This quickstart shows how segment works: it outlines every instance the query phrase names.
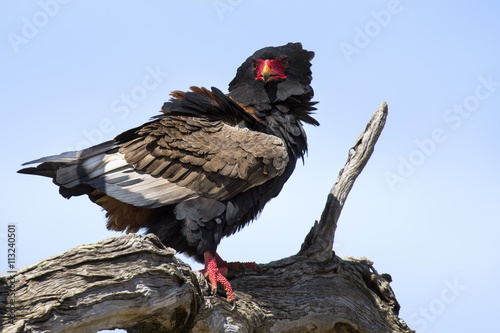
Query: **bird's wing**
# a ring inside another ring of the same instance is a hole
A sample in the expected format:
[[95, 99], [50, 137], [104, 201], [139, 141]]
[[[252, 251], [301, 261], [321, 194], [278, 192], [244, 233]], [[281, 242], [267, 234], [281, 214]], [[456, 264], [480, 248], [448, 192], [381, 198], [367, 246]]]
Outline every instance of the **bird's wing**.
[[278, 137], [249, 129], [241, 125], [257, 126], [256, 120], [228, 97], [218, 92], [200, 89], [185, 94], [177, 93], [176, 97], [163, 108], [165, 114], [141, 127], [126, 132], [116, 138], [114, 145], [104, 152], [96, 154], [87, 154], [90, 158], [76, 160], [60, 168], [55, 182], [65, 187], [73, 187], [85, 183], [110, 196], [134, 206], [152, 208], [180, 202], [187, 199], [202, 196], [219, 200], [225, 200], [282, 174], [288, 162], [288, 154], [284, 142]]

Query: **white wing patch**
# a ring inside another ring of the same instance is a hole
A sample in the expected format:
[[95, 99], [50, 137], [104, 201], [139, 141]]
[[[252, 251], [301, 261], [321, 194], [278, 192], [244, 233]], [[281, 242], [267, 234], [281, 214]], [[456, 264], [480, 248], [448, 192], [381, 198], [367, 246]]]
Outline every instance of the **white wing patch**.
[[154, 208], [177, 203], [192, 198], [199, 197], [196, 192], [187, 188], [179, 186], [161, 177], [155, 177], [145, 173], [137, 171], [125, 161], [124, 155], [120, 153], [108, 154], [104, 153], [80, 162], [80, 164], [74, 165], [71, 174], [76, 175], [80, 169], [85, 176], [81, 178], [75, 177], [71, 179], [58, 178], [57, 180], [62, 186], [70, 188], [83, 183], [87, 183], [98, 190], [118, 200], [137, 207], [150, 208]]

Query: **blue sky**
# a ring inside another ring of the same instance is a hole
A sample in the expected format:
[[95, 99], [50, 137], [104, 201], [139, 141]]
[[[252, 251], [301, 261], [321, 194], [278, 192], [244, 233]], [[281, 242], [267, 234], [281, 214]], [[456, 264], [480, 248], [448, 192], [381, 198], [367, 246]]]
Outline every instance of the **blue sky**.
[[[300, 164], [278, 198], [269, 203], [259, 219], [238, 234], [223, 240], [218, 250], [224, 259], [266, 263], [296, 253], [315, 219], [319, 219], [329, 191], [352, 146], [372, 114], [384, 100], [389, 104], [389, 118], [371, 159], [351, 191], [339, 222], [334, 246], [338, 256], [366, 257], [374, 261], [376, 270], [392, 274], [392, 286], [402, 307], [400, 316], [420, 332], [490, 331], [495, 327], [500, 293], [495, 286], [500, 270], [497, 258], [500, 248], [498, 237], [500, 230], [497, 209], [500, 204], [498, 168], [500, 141], [500, 54], [498, 13], [500, 6], [496, 1], [439, 3], [428, 1], [383, 1], [331, 2], [221, 0], [217, 1], [98, 1], [43, 0], [5, 3], [1, 15], [1, 108], [3, 123], [0, 142], [4, 158], [0, 166], [3, 177], [2, 220], [0, 227], [1, 248], [5, 251], [7, 224], [17, 225], [17, 267], [26, 266], [80, 244], [91, 243], [119, 234], [106, 231], [103, 211], [84, 197], [64, 200], [49, 179], [16, 174], [21, 163], [43, 156], [81, 148], [106, 140], [155, 116], [171, 90], [184, 90], [193, 85], [217, 87], [225, 91], [238, 66], [258, 48], [298, 41], [316, 53], [312, 67], [319, 128], [307, 127], [310, 149], [304, 167]], [[0, 271], [5, 271], [7, 262], [1, 262]]]

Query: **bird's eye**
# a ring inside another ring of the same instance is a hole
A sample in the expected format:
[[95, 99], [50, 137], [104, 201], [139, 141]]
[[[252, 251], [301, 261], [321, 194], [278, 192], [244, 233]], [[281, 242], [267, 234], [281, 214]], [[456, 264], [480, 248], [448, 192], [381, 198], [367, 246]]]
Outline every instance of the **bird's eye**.
[[287, 58], [283, 58], [282, 60], [281, 58], [281, 65], [284, 69], [285, 68], [289, 67], [289, 60]]
[[257, 62], [254, 60], [252, 63], [252, 69], [255, 70], [256, 70], [257, 66]]

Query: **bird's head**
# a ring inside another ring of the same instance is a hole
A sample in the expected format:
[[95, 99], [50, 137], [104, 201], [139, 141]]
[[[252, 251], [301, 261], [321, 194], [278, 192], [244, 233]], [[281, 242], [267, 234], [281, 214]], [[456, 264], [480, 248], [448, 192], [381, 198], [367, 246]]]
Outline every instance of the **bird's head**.
[[285, 45], [277, 47], [268, 47], [258, 50], [243, 63], [238, 69], [235, 78], [229, 83], [229, 93], [232, 98], [245, 105], [252, 105], [282, 101], [292, 96], [297, 96], [308, 95], [309, 100], [313, 95], [313, 91], [310, 85], [312, 79], [310, 67], [314, 52], [308, 51], [303, 49], [301, 43], [289, 43]]

